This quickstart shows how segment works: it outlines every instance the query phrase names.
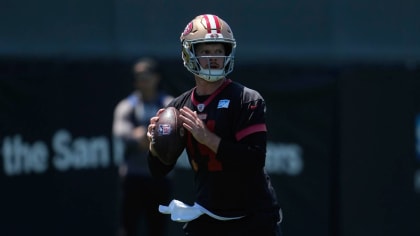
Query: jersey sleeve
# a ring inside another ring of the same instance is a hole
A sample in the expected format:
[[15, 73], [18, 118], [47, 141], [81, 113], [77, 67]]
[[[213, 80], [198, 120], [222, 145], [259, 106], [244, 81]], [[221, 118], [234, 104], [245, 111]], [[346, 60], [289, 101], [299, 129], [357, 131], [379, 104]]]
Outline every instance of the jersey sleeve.
[[237, 115], [235, 139], [238, 141], [242, 139], [251, 134], [259, 132], [266, 132], [267, 130], [265, 119], [266, 113], [266, 105], [264, 100], [260, 94], [254, 90], [249, 89], [245, 87], [239, 113]]
[[249, 135], [237, 142], [232, 142], [227, 139], [222, 139], [219, 145], [217, 153], [216, 158], [221, 161], [226, 169], [239, 169], [236, 167], [240, 167], [240, 169], [247, 171], [258, 170], [262, 168], [265, 164], [266, 148], [266, 132], [258, 132]]
[[192, 89], [190, 90], [185, 92], [179, 96], [171, 100], [170, 103], [165, 107], [174, 107], [178, 109], [182, 108], [186, 102], [186, 101], [190, 99], [191, 94], [193, 90]]
[[264, 100], [258, 92], [245, 88], [240, 103], [237, 108], [237, 112], [233, 123], [235, 127], [234, 139], [221, 138], [222, 139], [217, 152], [217, 158], [223, 162], [224, 166], [228, 168], [230, 167], [234, 168], [240, 165], [243, 169], [250, 170], [257, 170], [265, 165], [266, 146], [267, 138], [267, 129], [265, 119], [265, 115], [266, 108]]

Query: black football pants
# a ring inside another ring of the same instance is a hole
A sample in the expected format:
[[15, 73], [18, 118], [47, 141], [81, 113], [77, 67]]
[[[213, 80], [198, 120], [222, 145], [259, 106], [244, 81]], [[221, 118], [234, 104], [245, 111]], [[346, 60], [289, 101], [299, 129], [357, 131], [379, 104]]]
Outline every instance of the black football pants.
[[280, 227], [280, 216], [277, 210], [272, 212], [260, 212], [237, 220], [221, 221], [212, 218], [205, 214], [194, 220], [185, 224], [183, 230], [184, 228], [185, 235], [192, 236], [265, 236], [280, 236], [282, 235]]

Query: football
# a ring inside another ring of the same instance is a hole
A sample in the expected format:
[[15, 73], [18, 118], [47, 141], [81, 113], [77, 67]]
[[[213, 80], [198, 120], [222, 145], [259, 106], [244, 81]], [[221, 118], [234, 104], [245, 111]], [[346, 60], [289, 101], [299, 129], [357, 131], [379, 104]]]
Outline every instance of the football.
[[184, 128], [182, 125], [182, 122], [179, 117], [180, 111], [174, 107], [167, 107], [163, 112], [159, 114], [159, 118], [153, 131], [152, 147], [156, 153], [161, 162], [167, 165], [173, 165], [184, 150], [186, 143], [186, 136]]

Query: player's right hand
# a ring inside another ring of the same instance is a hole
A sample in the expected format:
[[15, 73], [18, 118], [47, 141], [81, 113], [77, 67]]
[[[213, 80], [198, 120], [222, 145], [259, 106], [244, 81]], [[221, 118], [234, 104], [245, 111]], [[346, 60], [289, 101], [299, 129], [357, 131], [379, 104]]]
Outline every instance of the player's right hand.
[[150, 122], [148, 126], [147, 132], [147, 136], [150, 142], [152, 142], [153, 136], [153, 131], [155, 127], [156, 123], [159, 119], [159, 114], [165, 110], [163, 109], [159, 109], [156, 114], [156, 115], [150, 118]]

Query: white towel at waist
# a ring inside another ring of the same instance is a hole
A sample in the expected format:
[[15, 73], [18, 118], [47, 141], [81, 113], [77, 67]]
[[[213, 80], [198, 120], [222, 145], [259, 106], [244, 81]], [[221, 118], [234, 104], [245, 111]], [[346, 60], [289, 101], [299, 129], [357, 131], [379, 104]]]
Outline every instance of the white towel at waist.
[[178, 200], [175, 199], [170, 202], [169, 206], [167, 206], [159, 205], [159, 212], [163, 213], [164, 214], [171, 214], [171, 218], [173, 221], [182, 222], [186, 222], [191, 221], [197, 218], [203, 214], [206, 214], [215, 219], [224, 221], [231, 220], [239, 219], [245, 216], [233, 217], [224, 217], [216, 215], [212, 213], [197, 203], [196, 203], [192, 206], [186, 204]]

